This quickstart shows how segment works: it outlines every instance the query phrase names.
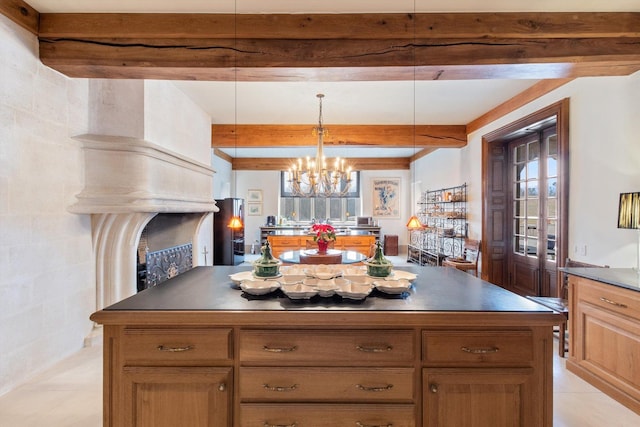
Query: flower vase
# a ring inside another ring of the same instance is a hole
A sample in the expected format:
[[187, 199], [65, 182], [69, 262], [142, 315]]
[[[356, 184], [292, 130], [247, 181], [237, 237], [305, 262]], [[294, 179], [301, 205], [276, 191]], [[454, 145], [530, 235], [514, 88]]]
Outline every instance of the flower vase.
[[317, 241], [318, 249], [318, 254], [326, 254], [327, 252], [328, 244], [329, 242], [327, 241], [319, 240]]

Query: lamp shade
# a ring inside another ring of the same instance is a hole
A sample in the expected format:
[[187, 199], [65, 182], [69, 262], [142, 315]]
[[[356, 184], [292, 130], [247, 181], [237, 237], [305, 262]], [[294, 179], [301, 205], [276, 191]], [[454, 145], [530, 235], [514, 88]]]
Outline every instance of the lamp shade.
[[621, 193], [619, 201], [618, 224], [617, 228], [626, 229], [640, 229], [640, 192], [633, 192], [629, 193]]
[[417, 216], [413, 215], [414, 216], [411, 216], [406, 226], [407, 228], [411, 230], [414, 229], [418, 229], [423, 228], [423, 226]]
[[230, 221], [227, 227], [233, 229], [239, 229], [243, 227], [243, 225], [241, 219], [237, 216], [233, 216]]

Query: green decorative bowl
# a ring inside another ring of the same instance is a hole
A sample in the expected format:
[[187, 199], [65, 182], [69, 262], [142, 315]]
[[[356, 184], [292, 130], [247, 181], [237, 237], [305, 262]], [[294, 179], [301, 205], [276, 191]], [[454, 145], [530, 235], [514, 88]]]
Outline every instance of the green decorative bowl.
[[270, 264], [254, 263], [254, 275], [257, 277], [275, 277], [279, 276], [279, 268], [282, 262], [278, 261], [278, 262], [274, 264]]
[[391, 273], [393, 265], [391, 264], [374, 264], [370, 262], [365, 261], [363, 262], [367, 267], [367, 274], [372, 277], [382, 277], [380, 278], [388, 277]]

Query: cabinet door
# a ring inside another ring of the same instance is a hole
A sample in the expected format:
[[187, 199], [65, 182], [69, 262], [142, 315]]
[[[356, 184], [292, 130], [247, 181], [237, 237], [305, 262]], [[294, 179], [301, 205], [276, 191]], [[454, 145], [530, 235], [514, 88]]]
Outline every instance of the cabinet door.
[[540, 390], [535, 390], [533, 370], [528, 368], [504, 368], [500, 369], [423, 369], [423, 426], [436, 427], [478, 427], [482, 426], [501, 427], [535, 427], [550, 425], [545, 419]]
[[122, 420], [118, 425], [136, 427], [172, 427], [179, 426], [202, 427], [219, 427], [230, 426], [231, 384], [231, 368], [189, 367], [125, 367], [123, 371]]

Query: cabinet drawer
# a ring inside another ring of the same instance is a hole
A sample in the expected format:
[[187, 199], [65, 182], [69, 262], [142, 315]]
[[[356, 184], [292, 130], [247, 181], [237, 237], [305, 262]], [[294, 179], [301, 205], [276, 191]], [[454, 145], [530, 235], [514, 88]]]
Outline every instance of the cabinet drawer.
[[517, 365], [528, 364], [533, 361], [533, 337], [531, 331], [484, 331], [480, 332], [468, 331], [423, 331], [422, 342], [422, 357], [426, 363], [443, 365], [464, 364], [476, 364], [485, 365], [512, 364]]
[[122, 342], [122, 353], [125, 364], [146, 364], [174, 362], [195, 364], [209, 364], [213, 361], [229, 360], [232, 356], [231, 345], [232, 329], [198, 328], [170, 329], [127, 328], [123, 331]]
[[309, 364], [334, 366], [337, 364], [355, 366], [378, 364], [409, 364], [413, 362], [415, 353], [414, 348], [414, 331], [403, 330], [361, 331], [281, 331], [259, 330], [245, 330], [240, 332], [240, 348], [239, 352], [241, 362], [251, 362], [255, 364]]
[[570, 276], [570, 282], [576, 285], [574, 288], [577, 292], [580, 302], [586, 302], [603, 308], [607, 310], [637, 319], [640, 319], [640, 293], [628, 290], [614, 286], [598, 283], [587, 279]]
[[322, 404], [241, 404], [240, 409], [240, 427], [268, 426], [289, 427], [295, 426], [300, 427], [354, 427], [358, 426], [369, 427], [385, 426], [402, 427], [414, 427], [416, 415], [414, 405], [372, 405], [362, 404], [358, 405]]
[[274, 238], [270, 236], [268, 239], [269, 239], [271, 245], [274, 246], [281, 246], [296, 247], [300, 246], [300, 238], [296, 237], [290, 237], [292, 238], [286, 237], [280, 237]]
[[249, 367], [241, 367], [239, 386], [241, 401], [274, 401], [289, 402], [312, 401], [367, 402], [403, 402], [412, 403], [414, 399], [414, 368], [316, 368], [302, 367], [294, 368], [272, 367], [267, 368]]

